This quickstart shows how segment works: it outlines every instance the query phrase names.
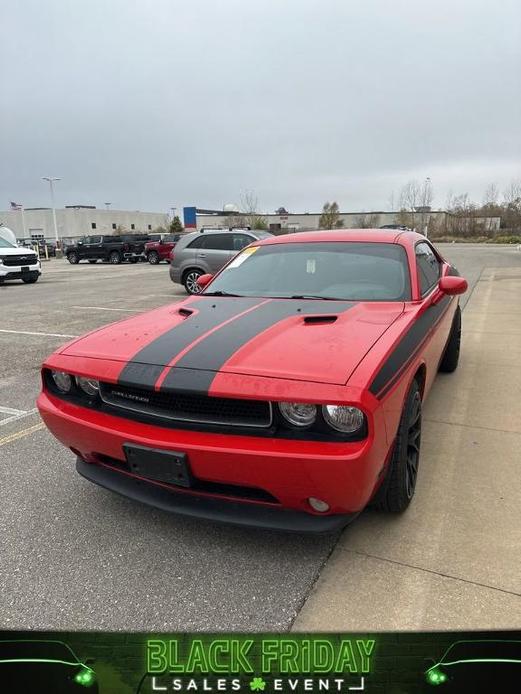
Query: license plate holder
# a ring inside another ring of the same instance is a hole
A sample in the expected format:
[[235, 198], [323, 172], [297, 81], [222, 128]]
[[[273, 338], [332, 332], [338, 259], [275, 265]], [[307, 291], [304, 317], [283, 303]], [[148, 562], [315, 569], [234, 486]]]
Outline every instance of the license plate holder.
[[153, 480], [187, 488], [191, 486], [193, 481], [186, 454], [182, 452], [148, 448], [132, 444], [124, 444], [123, 448], [131, 473]]

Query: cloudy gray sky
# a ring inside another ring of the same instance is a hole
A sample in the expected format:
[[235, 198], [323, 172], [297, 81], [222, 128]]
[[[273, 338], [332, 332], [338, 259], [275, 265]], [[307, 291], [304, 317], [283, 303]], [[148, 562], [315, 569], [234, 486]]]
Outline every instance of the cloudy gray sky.
[[0, 14], [0, 210], [13, 200], [29, 207], [49, 204], [49, 194], [40, 176], [58, 176], [56, 205], [110, 203], [117, 209], [165, 210], [190, 204], [220, 208], [225, 203], [238, 201], [244, 190], [254, 190], [265, 212], [284, 204], [290, 211], [316, 211], [325, 200], [336, 199], [346, 212], [388, 208], [391, 194], [411, 179], [432, 178], [436, 206], [444, 206], [448, 191], [469, 193], [480, 202], [487, 183], [496, 182], [502, 190], [512, 178], [521, 178], [521, 2], [515, 0], [146, 0], [20, 0], [2, 3]]

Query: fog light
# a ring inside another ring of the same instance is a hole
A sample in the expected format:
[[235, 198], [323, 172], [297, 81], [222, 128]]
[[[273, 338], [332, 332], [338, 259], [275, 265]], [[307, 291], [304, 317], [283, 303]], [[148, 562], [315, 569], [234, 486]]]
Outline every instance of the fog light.
[[63, 393], [67, 393], [71, 390], [72, 386], [72, 381], [71, 376], [67, 373], [59, 371], [51, 371], [52, 377], [57, 388]]
[[317, 498], [311, 497], [308, 500], [309, 505], [316, 511], [322, 513], [328, 511], [330, 507], [326, 502]]

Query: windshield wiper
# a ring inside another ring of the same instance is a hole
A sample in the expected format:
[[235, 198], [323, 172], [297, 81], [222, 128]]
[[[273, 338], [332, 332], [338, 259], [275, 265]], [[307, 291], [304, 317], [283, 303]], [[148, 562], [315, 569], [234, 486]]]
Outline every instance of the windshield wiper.
[[232, 293], [222, 290], [215, 290], [217, 291], [209, 292], [205, 292], [201, 295], [204, 296], [221, 296], [238, 297], [242, 297], [243, 295]]
[[287, 298], [295, 299], [299, 299], [303, 300], [310, 299], [318, 299], [339, 301], [340, 299], [334, 297], [330, 297], [321, 295], [315, 295], [308, 294], [304, 295], [293, 295]]

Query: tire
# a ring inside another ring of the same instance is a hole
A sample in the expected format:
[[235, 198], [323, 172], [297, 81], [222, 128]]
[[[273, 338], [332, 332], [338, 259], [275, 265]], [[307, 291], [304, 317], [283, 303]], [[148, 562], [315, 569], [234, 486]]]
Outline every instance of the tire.
[[382, 511], [393, 513], [400, 513], [406, 510], [414, 495], [416, 485], [420, 454], [421, 432], [421, 395], [418, 382], [414, 380], [407, 395], [401, 417], [392, 455], [385, 478], [372, 503], [373, 506]]
[[461, 311], [458, 304], [453, 320], [451, 330], [444, 354], [439, 366], [439, 371], [447, 373], [451, 373], [455, 371], [458, 365], [459, 360], [461, 336]]
[[197, 279], [205, 273], [197, 269], [193, 268], [186, 271], [183, 275], [182, 282], [184, 286], [187, 293], [192, 295], [200, 293], [201, 291], [197, 284]]
[[79, 263], [79, 259], [77, 254], [75, 252], [71, 252], [67, 254], [67, 260], [72, 264], [77, 264]]
[[117, 251], [112, 251], [109, 255], [108, 259], [110, 264], [120, 264], [121, 262], [121, 257], [119, 252]]
[[159, 264], [160, 260], [159, 255], [156, 251], [150, 251], [147, 256], [147, 259], [150, 264]]
[[37, 282], [39, 278], [38, 274], [37, 276], [25, 278], [22, 278], [22, 281], [27, 284], [32, 284]]
[[87, 261], [91, 264], [95, 264], [97, 263], [97, 259], [90, 259]]

